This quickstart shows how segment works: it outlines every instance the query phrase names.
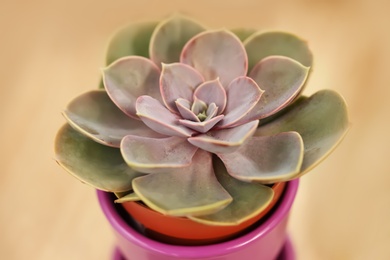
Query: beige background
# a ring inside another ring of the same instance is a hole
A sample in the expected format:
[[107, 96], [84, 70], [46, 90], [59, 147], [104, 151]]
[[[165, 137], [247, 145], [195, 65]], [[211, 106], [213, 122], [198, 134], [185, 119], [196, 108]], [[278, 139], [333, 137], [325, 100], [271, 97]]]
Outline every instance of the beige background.
[[299, 260], [316, 259], [390, 259], [390, 123], [389, 119], [390, 87], [390, 1], [345, 0], [252, 1], [248, 0], [232, 1], [223, 0], [195, 1], [176, 0], [150, 1], [114, 0], [110, 1], [74, 0], [63, 1], [37, 0], [33, 1], [0, 1], [0, 8], [0, 122], [0, 259], [109, 259], [114, 242], [109, 226], [100, 211], [93, 189], [81, 184], [63, 171], [53, 160], [53, 139], [58, 128], [65, 122], [60, 113], [70, 99], [83, 92], [96, 87], [99, 79], [99, 69], [103, 66], [105, 45], [110, 34], [118, 27], [133, 21], [160, 19], [176, 11], [186, 13], [212, 27], [252, 27], [260, 29], [278, 29], [293, 32], [308, 40], [315, 57], [315, 68], [305, 93], [310, 94], [322, 88], [334, 89], [343, 94], [349, 105], [352, 128], [341, 146], [323, 163], [302, 179], [298, 196], [290, 219], [289, 228]]

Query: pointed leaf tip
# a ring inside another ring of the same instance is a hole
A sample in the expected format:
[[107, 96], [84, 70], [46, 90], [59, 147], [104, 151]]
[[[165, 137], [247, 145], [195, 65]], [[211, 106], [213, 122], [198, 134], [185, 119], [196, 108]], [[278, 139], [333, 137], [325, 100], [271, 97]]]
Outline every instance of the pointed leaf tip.
[[224, 87], [227, 87], [230, 82], [237, 77], [246, 75], [247, 71], [247, 56], [244, 48], [238, 37], [232, 33], [226, 30], [219, 30], [217, 31], [206, 31], [199, 34], [194, 37], [185, 45], [181, 54], [180, 61], [193, 67], [202, 74], [205, 80], [213, 80], [218, 77]]
[[151, 96], [160, 101], [162, 101], [159, 89], [159, 82], [160, 72], [156, 65], [151, 61], [145, 58], [136, 56], [129, 56], [118, 60], [103, 70], [103, 80], [106, 91], [112, 100], [124, 113], [133, 118], [138, 119], [135, 106], [137, 98], [142, 95], [146, 95]]

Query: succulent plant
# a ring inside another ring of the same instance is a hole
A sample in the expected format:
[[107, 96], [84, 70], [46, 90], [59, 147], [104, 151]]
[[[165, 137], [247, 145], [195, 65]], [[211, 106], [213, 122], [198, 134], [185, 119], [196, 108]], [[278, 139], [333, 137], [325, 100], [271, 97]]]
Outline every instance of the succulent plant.
[[343, 138], [349, 126], [346, 106], [342, 97], [334, 91], [322, 90], [309, 97], [301, 95], [312, 65], [312, 55], [305, 41], [294, 35], [283, 32], [256, 32], [241, 30], [210, 30], [190, 19], [177, 15], [159, 23], [144, 23], [132, 25], [119, 31], [108, 46], [107, 67], [102, 70], [104, 89], [92, 90], [77, 97], [68, 105], [63, 114], [68, 123], [57, 134], [55, 149], [57, 162], [78, 179], [98, 189], [117, 193], [119, 202], [141, 200], [151, 208], [164, 214], [175, 216], [185, 216], [199, 222], [217, 225], [236, 225], [261, 212], [271, 201], [274, 192], [267, 184], [286, 181], [299, 177], [307, 172], [327, 156]]

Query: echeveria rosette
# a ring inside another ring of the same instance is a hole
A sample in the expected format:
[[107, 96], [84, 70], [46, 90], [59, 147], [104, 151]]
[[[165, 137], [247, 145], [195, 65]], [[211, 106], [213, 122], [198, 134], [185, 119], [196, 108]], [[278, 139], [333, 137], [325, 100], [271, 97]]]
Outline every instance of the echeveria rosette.
[[[135, 200], [141, 200], [152, 208], [164, 214], [188, 217], [196, 221], [217, 225], [236, 225], [257, 214], [267, 206], [273, 195], [272, 190], [264, 184], [286, 181], [302, 175], [324, 158], [340, 142], [348, 127], [348, 120], [344, 101], [336, 92], [325, 90], [310, 97], [299, 97], [308, 76], [312, 58], [306, 42], [293, 35], [281, 32], [255, 33], [248, 37], [248, 32], [234, 31], [240, 38], [229, 30], [208, 30], [194, 21], [181, 16], [175, 16], [158, 24], [150, 23], [134, 25], [119, 32], [111, 43], [107, 54], [109, 65], [103, 72], [104, 90], [90, 91], [74, 99], [65, 110], [64, 115], [71, 127], [66, 126], [58, 133], [56, 145], [57, 161], [79, 179], [97, 188], [114, 192], [120, 197], [119, 202]], [[149, 45], [149, 56], [145, 51], [143, 42]], [[269, 118], [271, 122], [261, 124]]]

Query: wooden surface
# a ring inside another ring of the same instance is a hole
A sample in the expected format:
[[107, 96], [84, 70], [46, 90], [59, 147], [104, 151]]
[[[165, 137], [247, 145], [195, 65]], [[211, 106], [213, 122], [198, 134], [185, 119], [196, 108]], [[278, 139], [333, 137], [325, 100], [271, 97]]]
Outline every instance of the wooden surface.
[[100, 69], [104, 64], [104, 51], [108, 37], [117, 28], [132, 21], [160, 19], [174, 12], [186, 13], [212, 27], [247, 27], [286, 30], [293, 32], [308, 40], [315, 57], [313, 73], [305, 93], [311, 94], [320, 89], [329, 88], [341, 92], [349, 104], [352, 128], [341, 146], [323, 163], [301, 179], [301, 185], [289, 223], [289, 231], [294, 243], [299, 260], [332, 259], [390, 259], [390, 108], [390, 28], [390, 1], [337, 0], [262, 1], [249, 0], [231, 1], [222, 0], [204, 1], [142, 1], [120, 0], [110, 1], [74, 0], [62, 1], [37, 0], [33, 1], [0, 1], [0, 73], [1, 77], [0, 98], [0, 168], [0, 259], [109, 259], [114, 243], [113, 235], [98, 206], [94, 190], [78, 182], [58, 166], [53, 159], [53, 140], [57, 130], [65, 121], [60, 113], [70, 99], [83, 92], [95, 88], [98, 84]]

